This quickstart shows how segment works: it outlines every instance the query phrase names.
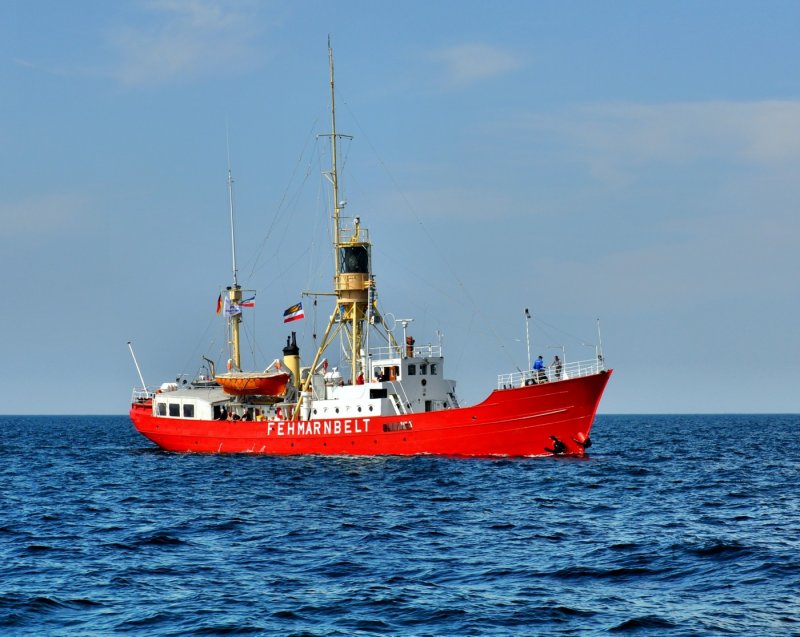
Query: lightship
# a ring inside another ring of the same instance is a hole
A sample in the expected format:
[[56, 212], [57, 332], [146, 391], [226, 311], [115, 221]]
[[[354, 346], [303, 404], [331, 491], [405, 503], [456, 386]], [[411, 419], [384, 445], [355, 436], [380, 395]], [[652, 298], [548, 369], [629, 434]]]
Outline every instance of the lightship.
[[[231, 353], [227, 372], [218, 374], [209, 359], [210, 373], [188, 384], [164, 383], [156, 391], [142, 386], [134, 389], [130, 413], [135, 429], [161, 448], [175, 452], [276, 454], [371, 455], [429, 454], [463, 456], [583, 455], [591, 444], [590, 433], [598, 406], [612, 370], [606, 367], [601, 350], [593, 359], [501, 375], [485, 400], [472, 406], [461, 406], [456, 395], [456, 381], [445, 378], [445, 362], [441, 344], [418, 346], [408, 330], [411, 319], [399, 321], [389, 330], [377, 306], [377, 288], [372, 269], [372, 242], [359, 217], [345, 218], [339, 192], [333, 54], [329, 44], [331, 119], [331, 170], [328, 176], [332, 186], [334, 272], [332, 294], [336, 298], [321, 341], [309, 364], [303, 364], [294, 332], [288, 335], [281, 360], [277, 359], [262, 373], [241, 370], [239, 331], [244, 293], [237, 276], [232, 194], [230, 203], [233, 282], [219, 298], [218, 313], [223, 306], [229, 325]], [[335, 341], [345, 343], [342, 364], [332, 369], [324, 355]], [[402, 327], [402, 338], [394, 336], [398, 322]], [[383, 346], [373, 346], [379, 335]], [[228, 186], [231, 194], [232, 182], [229, 169]]]

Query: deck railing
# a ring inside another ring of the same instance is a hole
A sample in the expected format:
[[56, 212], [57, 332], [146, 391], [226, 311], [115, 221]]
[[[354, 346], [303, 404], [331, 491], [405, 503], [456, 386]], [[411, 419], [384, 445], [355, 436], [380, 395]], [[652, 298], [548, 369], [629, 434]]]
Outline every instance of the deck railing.
[[155, 396], [155, 391], [149, 390], [148, 388], [134, 387], [132, 391], [132, 403], [141, 402], [151, 399]]
[[532, 370], [498, 375], [498, 389], [506, 389], [545, 382], [556, 382], [569, 379], [597, 374], [605, 369], [603, 358], [599, 357], [591, 360], [566, 363], [559, 369], [555, 366], [551, 365], [541, 370]]
[[[387, 346], [370, 348], [369, 353], [373, 360], [379, 360], [393, 358], [399, 358], [405, 356], [406, 352], [406, 345], [399, 345], [397, 346]], [[415, 345], [413, 348], [413, 356], [418, 357], [442, 357], [442, 347], [439, 345], [428, 344], [420, 346]]]

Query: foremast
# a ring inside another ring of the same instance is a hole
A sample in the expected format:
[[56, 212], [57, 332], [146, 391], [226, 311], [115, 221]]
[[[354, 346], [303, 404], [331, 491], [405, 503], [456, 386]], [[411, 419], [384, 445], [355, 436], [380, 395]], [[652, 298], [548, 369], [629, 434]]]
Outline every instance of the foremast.
[[235, 225], [233, 189], [233, 181], [230, 163], [230, 154], [228, 150], [228, 179], [229, 211], [231, 235], [232, 273], [233, 284], [226, 288], [227, 301], [225, 305], [225, 313], [229, 326], [229, 342], [231, 355], [227, 365], [229, 371], [241, 371], [240, 333], [242, 290], [238, 280], [238, 272], [236, 256]]

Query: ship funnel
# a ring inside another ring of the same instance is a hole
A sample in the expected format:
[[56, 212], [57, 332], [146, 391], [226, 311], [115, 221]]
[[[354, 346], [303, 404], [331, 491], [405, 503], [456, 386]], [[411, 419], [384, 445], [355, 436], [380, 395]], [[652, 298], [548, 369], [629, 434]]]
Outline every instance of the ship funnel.
[[300, 381], [300, 359], [299, 348], [296, 342], [296, 332], [292, 332], [291, 336], [287, 337], [287, 343], [283, 350], [284, 364], [289, 371], [293, 374], [295, 386], [299, 387]]

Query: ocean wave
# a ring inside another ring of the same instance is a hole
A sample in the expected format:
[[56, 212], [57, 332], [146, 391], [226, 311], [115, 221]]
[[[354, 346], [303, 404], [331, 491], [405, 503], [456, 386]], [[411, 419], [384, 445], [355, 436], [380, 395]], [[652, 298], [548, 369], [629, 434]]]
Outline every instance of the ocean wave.
[[[271, 634], [322, 637], [362, 635], [505, 635], [638, 633], [652, 635], [732, 634], [781, 635], [797, 631], [798, 615], [791, 592], [800, 586], [800, 542], [789, 530], [800, 527], [800, 495], [794, 476], [800, 452], [790, 447], [780, 459], [753, 462], [755, 445], [768, 427], [790, 437], [800, 425], [798, 417], [598, 417], [591, 457], [575, 463], [538, 459], [245, 457], [171, 454], [142, 448], [126, 418], [56, 419], [2, 425], [9, 443], [0, 449], [0, 476], [7, 499], [0, 515], [0, 634]], [[700, 437], [711, 429], [725, 430], [728, 442], [710, 455], [677, 449], [677, 441]], [[45, 444], [52, 439], [64, 439], [64, 445]]]
[[658, 616], [648, 615], [628, 619], [621, 623], [609, 629], [610, 632], [634, 632], [642, 630], [649, 630], [672, 629], [678, 627], [678, 624]]

